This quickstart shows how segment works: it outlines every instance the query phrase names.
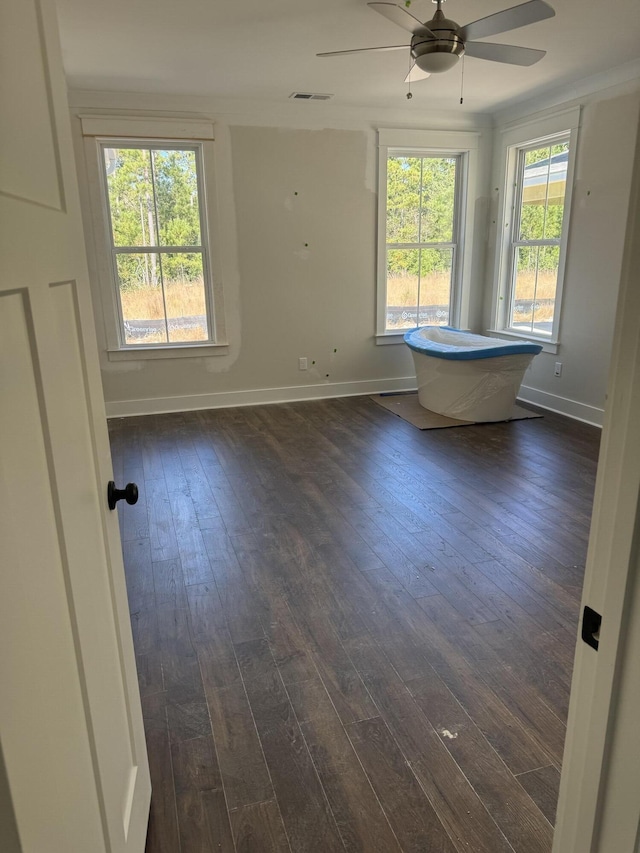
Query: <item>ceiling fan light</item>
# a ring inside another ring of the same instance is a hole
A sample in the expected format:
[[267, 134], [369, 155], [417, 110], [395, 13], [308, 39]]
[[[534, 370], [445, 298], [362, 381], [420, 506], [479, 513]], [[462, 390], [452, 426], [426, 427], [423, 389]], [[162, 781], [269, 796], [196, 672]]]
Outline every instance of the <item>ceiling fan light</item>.
[[416, 63], [420, 69], [431, 74], [444, 72], [449, 70], [457, 64], [459, 56], [454, 53], [444, 52], [433, 52], [424, 54], [415, 58]]

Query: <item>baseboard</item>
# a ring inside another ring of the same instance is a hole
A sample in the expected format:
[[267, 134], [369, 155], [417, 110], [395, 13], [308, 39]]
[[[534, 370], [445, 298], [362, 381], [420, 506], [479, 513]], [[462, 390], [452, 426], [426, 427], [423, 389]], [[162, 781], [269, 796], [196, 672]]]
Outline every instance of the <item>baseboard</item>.
[[290, 402], [416, 390], [416, 377], [397, 378], [321, 384], [223, 392], [195, 395], [116, 401], [106, 402], [107, 418], [135, 416], [176, 412]]
[[599, 408], [523, 385], [518, 395], [518, 400], [540, 407], [552, 412], [560, 414], [596, 427], [603, 427], [604, 410]]

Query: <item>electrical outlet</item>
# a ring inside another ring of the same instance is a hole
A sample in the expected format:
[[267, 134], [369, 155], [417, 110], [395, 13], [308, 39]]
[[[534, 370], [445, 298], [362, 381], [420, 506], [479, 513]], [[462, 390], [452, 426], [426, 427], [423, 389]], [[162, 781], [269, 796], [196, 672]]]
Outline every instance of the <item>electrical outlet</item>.
[[556, 362], [555, 365], [554, 372], [554, 376], [557, 377], [561, 377], [563, 364], [560, 362]]
[[308, 369], [307, 368], [307, 358], [305, 357], [300, 357], [298, 361], [299, 361], [299, 370], [303, 371]]

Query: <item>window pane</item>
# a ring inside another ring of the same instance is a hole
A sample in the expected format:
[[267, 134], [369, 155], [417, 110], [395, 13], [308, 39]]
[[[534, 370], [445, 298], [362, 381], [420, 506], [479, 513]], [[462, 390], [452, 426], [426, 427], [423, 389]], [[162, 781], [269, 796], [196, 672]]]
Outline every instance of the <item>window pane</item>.
[[418, 325], [417, 320], [418, 291], [420, 267], [420, 249], [410, 250], [389, 250], [387, 254], [387, 318], [386, 323], [387, 329], [393, 329], [398, 330], [412, 328]]
[[388, 251], [387, 272], [387, 329], [399, 330], [413, 328], [419, 325], [446, 325], [449, 320], [453, 249], [413, 249], [411, 250], [392, 250]]
[[454, 209], [457, 159], [453, 158], [422, 158], [422, 182], [420, 234], [420, 242], [453, 242], [453, 233]]
[[195, 151], [189, 150], [152, 150], [153, 159], [159, 239], [159, 244], [165, 246], [191, 246], [200, 245], [200, 220]]
[[419, 325], [448, 325], [449, 317], [453, 249], [438, 250], [434, 249], [422, 249], [421, 254], [421, 268], [419, 298]]
[[387, 168], [387, 243], [417, 243], [419, 238], [420, 194], [421, 182], [421, 168], [422, 158], [410, 157], [388, 157]]
[[157, 246], [156, 224], [150, 151], [143, 149], [125, 149], [104, 148], [104, 154], [113, 240], [114, 246]]
[[119, 289], [122, 311], [126, 344], [142, 345], [167, 342], [160, 258], [157, 253], [141, 253], [139, 254], [117, 254], [116, 260], [119, 283]]
[[172, 253], [162, 255], [162, 261], [169, 336], [169, 342], [206, 341], [208, 337], [202, 256], [200, 253]]
[[453, 158], [427, 157], [389, 157], [387, 167], [387, 243], [452, 242], [457, 160]]
[[533, 331], [539, 334], [551, 335], [552, 331], [554, 315], [560, 250], [558, 246], [540, 247], [538, 255], [538, 276], [535, 302], [533, 312]]
[[520, 217], [520, 240], [561, 239], [568, 160], [568, 142], [556, 145], [543, 147], [526, 152], [524, 159], [522, 198]]
[[514, 274], [514, 296], [512, 308], [511, 327], [546, 335], [551, 335], [554, 315], [559, 258], [559, 247], [518, 247], [516, 251], [516, 260]]

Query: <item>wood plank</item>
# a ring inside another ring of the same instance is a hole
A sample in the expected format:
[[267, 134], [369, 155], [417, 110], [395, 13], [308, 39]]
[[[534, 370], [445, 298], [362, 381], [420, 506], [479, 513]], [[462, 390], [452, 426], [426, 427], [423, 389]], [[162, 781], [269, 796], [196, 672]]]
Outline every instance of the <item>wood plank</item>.
[[227, 630], [225, 614], [215, 581], [209, 581], [187, 587], [186, 594], [189, 616], [190, 633], [193, 640], [203, 640], [215, 638], [217, 632], [223, 629]]
[[444, 673], [451, 666], [459, 666], [459, 654], [519, 721], [530, 735], [553, 757], [554, 761], [559, 764], [562, 758], [565, 730], [564, 722], [553, 712], [539, 691], [538, 686], [530, 681], [527, 674], [509, 665], [509, 659], [484, 643], [477, 626], [472, 628], [462, 621], [445, 600], [437, 601], [434, 597], [420, 600], [420, 604], [429, 617], [429, 623], [446, 642], [439, 650], [443, 657], [439, 660], [434, 656], [431, 662], [436, 671]]
[[136, 655], [136, 663], [139, 687], [141, 696], [145, 696], [164, 691], [164, 683], [162, 671], [161, 655], [155, 651], [150, 653], [141, 655]]
[[305, 719], [301, 724], [301, 729], [328, 799], [345, 847], [349, 851], [370, 851], [374, 853], [390, 853], [401, 849], [375, 794], [326, 691], [322, 697], [320, 690], [325, 690], [318, 678], [298, 684], [294, 705], [298, 720]]
[[242, 682], [219, 690], [207, 690], [207, 700], [218, 759], [229, 809], [272, 799], [274, 795], [271, 781], [249, 703]]
[[172, 746], [172, 761], [176, 792], [195, 790], [200, 791], [222, 788], [222, 781], [212, 735], [206, 735], [200, 737], [174, 742]]
[[204, 702], [204, 691], [198, 662], [189, 631], [188, 612], [181, 608], [164, 608], [157, 611], [159, 642], [165, 688], [170, 703]]
[[555, 823], [560, 781], [560, 772], [555, 766], [549, 765], [518, 775], [517, 779], [552, 825]]
[[181, 564], [178, 559], [152, 563], [152, 569], [155, 597], [155, 604], [157, 608], [178, 608], [183, 609], [187, 607], [186, 594]]
[[277, 803], [274, 800], [242, 807], [232, 812], [231, 817], [236, 853], [291, 853], [291, 849], [286, 835]]
[[299, 622], [307, 637], [312, 658], [327, 688], [343, 722], [369, 718], [376, 715], [377, 711], [365, 686], [346, 650], [333, 629], [329, 620], [315, 613], [307, 611]]
[[167, 703], [167, 714], [170, 740], [173, 745], [185, 741], [189, 741], [195, 738], [199, 739], [206, 736], [211, 732], [211, 727], [206, 702], [188, 702], [183, 704], [173, 703]]
[[146, 609], [153, 604], [153, 592], [154, 584], [151, 560], [151, 549], [149, 539], [129, 540], [123, 543], [123, 556], [127, 586], [127, 594], [131, 613]]
[[151, 546], [152, 561], [159, 561], [177, 559], [179, 555], [171, 511], [171, 507], [165, 481], [164, 479], [145, 479], [149, 521], [149, 534]]
[[265, 639], [236, 645], [238, 658], [248, 696], [291, 847], [301, 853], [308, 851], [326, 852], [344, 850], [341, 838], [283, 683]]
[[409, 756], [412, 769], [449, 837], [460, 851], [471, 849], [480, 853], [506, 853], [512, 849], [464, 774], [459, 769], [451, 755], [382, 654], [370, 645], [351, 650], [353, 657], [368, 686], [390, 732], [405, 756]]
[[147, 609], [135, 611], [131, 614], [131, 622], [134, 645], [137, 654], [142, 655], [153, 654], [158, 653], [159, 643], [160, 644], [157, 612], [153, 606], [153, 598], [150, 596], [147, 603], [151, 606]]
[[259, 592], [249, 585], [239, 564], [230, 540], [225, 536], [218, 536], [211, 528], [202, 532], [203, 540], [211, 561], [211, 570], [226, 617], [230, 633], [234, 642], [241, 642], [252, 639], [256, 639], [264, 636], [263, 620], [265, 622], [265, 615]]
[[511, 771], [516, 774], [532, 770], [549, 760], [549, 756], [531, 736], [505, 705], [476, 673], [471, 666], [454, 667], [444, 664], [430, 674], [407, 684], [417, 703], [437, 731], [441, 733], [445, 730], [454, 731], [471, 723], [477, 727]]
[[441, 853], [447, 853], [456, 849], [397, 744], [381, 717], [349, 724], [347, 730], [356, 750], [403, 851], [407, 853], [421, 853], [426, 850]]
[[122, 508], [122, 518], [121, 531], [123, 542], [134, 540], [145, 539], [149, 537], [149, 525], [146, 489], [142, 468], [132, 468], [127, 471], [126, 477], [123, 470], [121, 477], [123, 485], [129, 482], [134, 482], [138, 487], [138, 502], [132, 506], [126, 505], [126, 512], [124, 502], [119, 502], [118, 506]]
[[552, 842], [552, 827], [532, 800], [522, 789], [475, 727], [458, 730], [457, 737], [444, 737], [443, 742], [448, 750], [471, 784], [493, 818], [515, 850], [525, 850], [532, 853], [550, 853]]
[[143, 698], [142, 707], [148, 757], [153, 786], [146, 849], [146, 853], [173, 853], [180, 849], [174, 781], [166, 713], [166, 699], [164, 694], [158, 694]]
[[268, 626], [266, 632], [272, 654], [284, 684], [288, 685], [297, 682], [306, 680], [316, 675], [316, 669], [304, 635], [295, 621], [288, 606], [284, 605], [277, 609], [276, 615], [277, 621], [272, 621]]
[[176, 743], [172, 747], [172, 759], [176, 793], [176, 803], [181, 847], [181, 851], [199, 851], [206, 853], [217, 850], [233, 853], [230, 825], [213, 740], [210, 735]]

